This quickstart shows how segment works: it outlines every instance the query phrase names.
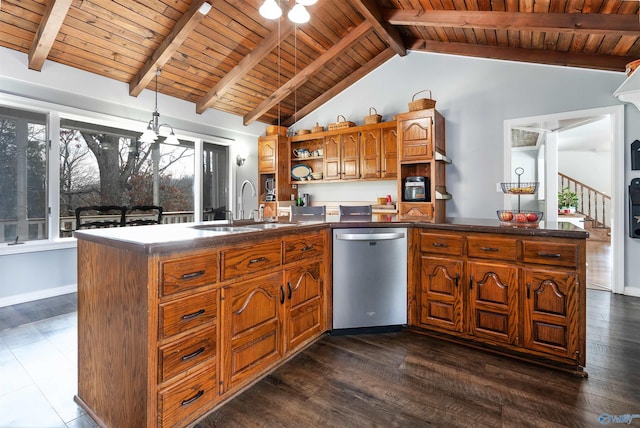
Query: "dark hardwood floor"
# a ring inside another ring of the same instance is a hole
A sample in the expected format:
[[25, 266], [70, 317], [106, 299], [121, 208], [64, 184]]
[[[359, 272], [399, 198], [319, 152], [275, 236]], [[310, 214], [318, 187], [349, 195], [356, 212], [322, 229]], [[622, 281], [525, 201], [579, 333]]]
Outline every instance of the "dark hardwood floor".
[[[640, 299], [596, 290], [587, 290], [587, 379], [580, 379], [561, 372], [409, 332], [376, 335], [326, 336], [220, 409], [208, 415], [197, 424], [197, 428], [251, 427], [599, 427], [601, 415], [610, 426], [640, 426]], [[73, 367], [75, 363], [75, 315], [64, 301], [76, 298], [71, 295], [51, 301], [57, 309], [46, 309], [46, 300], [32, 306], [0, 308], [0, 325], [13, 325], [21, 317], [38, 319], [38, 308], [63, 314], [11, 328], [0, 328], [0, 427], [96, 427], [87, 415], [73, 403], [76, 385]], [[613, 422], [612, 416], [631, 418], [630, 425]]]
[[198, 424], [197, 428], [248, 427], [418, 427], [427, 426], [450, 427], [546, 427], [557, 426], [578, 427], [601, 426], [600, 415], [637, 415], [630, 426], [640, 426], [640, 331], [640, 299], [588, 290], [587, 365], [588, 379], [580, 379], [564, 373], [409, 332], [376, 335], [326, 336], [218, 411], [209, 415]]

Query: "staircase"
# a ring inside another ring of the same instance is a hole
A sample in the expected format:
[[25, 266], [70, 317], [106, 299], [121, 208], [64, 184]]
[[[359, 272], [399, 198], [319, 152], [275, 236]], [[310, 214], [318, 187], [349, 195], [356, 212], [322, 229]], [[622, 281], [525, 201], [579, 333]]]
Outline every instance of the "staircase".
[[579, 205], [576, 212], [585, 216], [584, 225], [585, 230], [589, 231], [591, 240], [610, 241], [611, 237], [610, 233], [611, 229], [610, 217], [611, 211], [611, 197], [581, 182], [561, 173], [558, 173], [559, 181], [559, 189], [563, 189], [567, 187], [578, 195]]

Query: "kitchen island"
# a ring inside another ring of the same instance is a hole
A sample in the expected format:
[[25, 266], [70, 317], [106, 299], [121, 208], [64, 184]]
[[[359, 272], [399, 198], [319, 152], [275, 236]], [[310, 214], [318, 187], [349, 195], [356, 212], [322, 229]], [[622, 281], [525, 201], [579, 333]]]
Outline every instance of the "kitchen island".
[[215, 222], [105, 229], [78, 232], [78, 402], [103, 427], [190, 426], [207, 413], [237, 395], [331, 329], [332, 302], [330, 233], [332, 228], [401, 226], [410, 228], [408, 248], [408, 328], [584, 374], [585, 256], [586, 232], [567, 223], [543, 224], [536, 228], [505, 227], [492, 220], [449, 219], [443, 224], [397, 221], [394, 216], [380, 215], [368, 220], [342, 222], [329, 216], [326, 222], [221, 224]]

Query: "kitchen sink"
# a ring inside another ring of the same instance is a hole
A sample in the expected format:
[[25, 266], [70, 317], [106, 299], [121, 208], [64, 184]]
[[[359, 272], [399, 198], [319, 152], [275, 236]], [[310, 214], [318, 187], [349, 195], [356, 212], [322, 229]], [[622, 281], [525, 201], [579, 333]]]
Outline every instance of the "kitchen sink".
[[292, 223], [257, 223], [253, 224], [247, 224], [242, 226], [246, 228], [257, 229], [272, 229], [281, 227], [294, 226], [296, 225]]
[[216, 232], [233, 233], [250, 232], [253, 230], [246, 227], [224, 226], [194, 226], [196, 229]]

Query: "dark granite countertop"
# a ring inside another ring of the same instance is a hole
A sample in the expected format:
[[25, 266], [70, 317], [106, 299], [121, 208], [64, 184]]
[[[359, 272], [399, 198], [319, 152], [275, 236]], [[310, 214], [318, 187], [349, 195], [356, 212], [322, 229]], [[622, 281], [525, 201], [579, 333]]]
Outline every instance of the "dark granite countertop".
[[[347, 220], [338, 216], [328, 216], [325, 222], [311, 222], [289, 223], [285, 221], [276, 222], [281, 226], [265, 229], [252, 229], [234, 232], [215, 230], [210, 229], [220, 226], [229, 226], [223, 221], [114, 228], [75, 231], [74, 236], [80, 239], [128, 249], [132, 251], [148, 253], [161, 253], [251, 242], [258, 233], [265, 237], [275, 237], [302, 231], [312, 231], [326, 228], [403, 226], [408, 227], [417, 227], [426, 229], [533, 236], [585, 239], [589, 236], [588, 232], [568, 222], [542, 222], [536, 227], [502, 225], [497, 219], [447, 218], [445, 223], [429, 223], [418, 221], [397, 220], [396, 215], [374, 214], [371, 219], [354, 216]], [[235, 222], [234, 227], [246, 227], [254, 222], [248, 221]]]

